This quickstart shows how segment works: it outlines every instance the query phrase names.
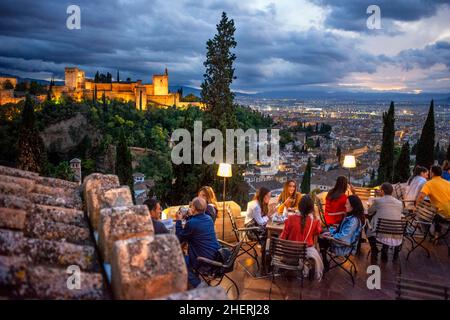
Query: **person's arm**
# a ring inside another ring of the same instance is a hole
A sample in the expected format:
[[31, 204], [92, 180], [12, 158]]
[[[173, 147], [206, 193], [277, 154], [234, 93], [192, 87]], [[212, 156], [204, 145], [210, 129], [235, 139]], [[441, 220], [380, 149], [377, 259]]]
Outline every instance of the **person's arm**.
[[187, 221], [183, 229], [182, 225], [181, 220], [178, 220], [176, 223], [176, 234], [181, 244], [182, 243], [188, 241], [192, 236], [193, 232], [191, 224], [191, 221]]
[[416, 208], [418, 204], [422, 202], [427, 195], [428, 194], [426, 194], [422, 192], [420, 192], [415, 202], [415, 204]]
[[352, 235], [357, 231], [359, 223], [357, 218], [352, 218], [354, 219], [349, 219], [345, 221], [345, 223], [341, 226], [340, 230], [332, 235], [334, 239], [343, 242], [350, 244]]
[[251, 213], [252, 217], [256, 222], [259, 225], [264, 226], [267, 222], [269, 217], [265, 216], [263, 218], [260, 205], [255, 205]]
[[371, 216], [375, 215], [378, 209], [378, 201], [375, 199], [373, 202], [372, 207], [371, 205], [368, 209], [368, 215]]

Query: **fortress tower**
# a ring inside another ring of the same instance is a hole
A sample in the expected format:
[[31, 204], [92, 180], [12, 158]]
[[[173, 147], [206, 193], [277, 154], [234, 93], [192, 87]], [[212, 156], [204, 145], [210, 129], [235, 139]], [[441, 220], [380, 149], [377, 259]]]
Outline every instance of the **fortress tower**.
[[164, 95], [168, 95], [169, 91], [168, 84], [168, 71], [166, 67], [165, 72], [165, 74], [161, 75], [153, 75], [152, 79], [154, 88], [154, 95], [159, 96]]
[[77, 90], [78, 89], [84, 89], [85, 81], [85, 72], [81, 70], [76, 67], [66, 67], [65, 70], [65, 86], [69, 89]]

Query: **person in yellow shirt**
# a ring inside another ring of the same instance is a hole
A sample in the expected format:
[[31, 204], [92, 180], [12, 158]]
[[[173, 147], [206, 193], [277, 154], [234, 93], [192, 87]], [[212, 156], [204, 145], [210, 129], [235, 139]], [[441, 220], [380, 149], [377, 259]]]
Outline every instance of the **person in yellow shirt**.
[[298, 207], [299, 204], [302, 197], [301, 193], [297, 191], [297, 184], [295, 180], [288, 180], [284, 185], [283, 190], [278, 199], [278, 209], [277, 209], [279, 214], [283, 214], [284, 210], [291, 211], [295, 211]]
[[442, 178], [442, 170], [440, 166], [433, 166], [431, 169], [431, 180], [427, 181], [423, 186], [419, 195], [416, 203], [420, 203], [427, 195], [429, 197], [432, 204], [434, 206], [438, 209], [439, 213], [446, 218], [450, 219], [450, 182]]

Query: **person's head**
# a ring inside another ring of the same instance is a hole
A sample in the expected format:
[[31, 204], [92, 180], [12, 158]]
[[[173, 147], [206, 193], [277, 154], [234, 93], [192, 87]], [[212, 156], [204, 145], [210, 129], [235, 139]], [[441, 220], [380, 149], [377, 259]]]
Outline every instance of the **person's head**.
[[270, 200], [271, 194], [270, 190], [264, 187], [262, 187], [258, 189], [255, 195], [254, 200], [257, 200], [264, 214], [267, 214], [268, 212], [268, 205]]
[[191, 216], [192, 215], [194, 215], [205, 212], [205, 211], [207, 207], [207, 205], [206, 200], [200, 197], [195, 197], [192, 201], [190, 205]]
[[152, 218], [156, 219], [160, 219], [161, 215], [161, 207], [159, 201], [155, 199], [151, 198], [149, 199], [147, 199], [144, 203], [148, 208], [149, 211]]
[[450, 169], [450, 161], [446, 160], [443, 162], [442, 170], [443, 168], [443, 171], [449, 171]]
[[346, 177], [344, 176], [339, 176], [336, 181], [335, 185], [329, 192], [328, 191], [327, 198], [334, 200], [338, 198], [347, 191], [348, 185], [348, 181]]
[[207, 203], [208, 204], [212, 204], [217, 207], [217, 200], [213, 189], [209, 186], [204, 186], [199, 189], [198, 196], [199, 197], [203, 198]]
[[384, 182], [381, 186], [381, 190], [384, 196], [385, 195], [392, 195], [393, 191], [393, 187], [391, 183], [387, 182]]
[[364, 211], [364, 207], [361, 200], [360, 199], [357, 195], [350, 195], [347, 199], [345, 207], [346, 207], [346, 209], [347, 215], [356, 216], [361, 222], [363, 224], [365, 220]]
[[408, 181], [408, 183], [409, 185], [414, 178], [419, 176], [424, 178], [427, 179], [428, 179], [428, 171], [425, 167], [418, 165], [414, 168], [413, 173], [413, 174]]
[[295, 180], [289, 179], [284, 185], [283, 190], [280, 197], [282, 201], [285, 201], [288, 197], [295, 198], [297, 189], [297, 184]]
[[438, 177], [442, 176], [442, 168], [440, 166], [436, 165], [435, 165], [431, 167], [431, 176], [434, 177]]
[[301, 220], [301, 230], [303, 231], [304, 228], [306, 223], [306, 219], [307, 215], [314, 212], [314, 202], [311, 197], [311, 196], [307, 194], [302, 197], [302, 198], [299, 203], [298, 208], [303, 218]]

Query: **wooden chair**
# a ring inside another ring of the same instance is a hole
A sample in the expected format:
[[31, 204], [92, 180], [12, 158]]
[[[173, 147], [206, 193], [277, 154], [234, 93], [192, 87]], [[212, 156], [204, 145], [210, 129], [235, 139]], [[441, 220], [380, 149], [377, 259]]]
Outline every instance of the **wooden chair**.
[[375, 197], [376, 195], [375, 190], [370, 188], [360, 187], [354, 187], [355, 193], [361, 200], [362, 201], [366, 201], [371, 197]]
[[306, 264], [309, 267], [310, 273], [315, 271], [306, 255], [307, 244], [294, 241], [284, 240], [273, 236], [270, 241], [271, 264], [272, 272], [271, 284], [269, 291], [269, 300], [271, 297], [272, 288], [276, 275], [279, 270], [293, 271], [298, 273], [297, 279], [301, 278], [301, 287], [303, 287], [303, 272]]
[[316, 205], [318, 209], [319, 218], [320, 218], [322, 225], [327, 228], [331, 227], [327, 224], [325, 217], [324, 209], [324, 205], [323, 205], [321, 200], [318, 198], [316, 198]]
[[235, 287], [237, 293], [237, 297], [239, 297], [239, 289], [237, 285], [227, 274], [233, 272], [235, 262], [241, 248], [242, 242], [238, 242], [235, 246], [221, 240], [218, 240], [222, 247], [223, 248], [231, 248], [231, 253], [226, 261], [218, 261], [210, 259], [203, 257], [198, 257], [197, 261], [201, 262], [200, 267], [195, 270], [202, 279], [210, 286], [217, 286], [221, 284], [223, 278], [227, 278], [232, 284], [226, 291], [228, 295], [228, 293], [232, 287]]
[[[403, 243], [404, 236], [406, 232], [407, 221], [404, 217], [400, 220], [396, 220], [379, 218], [377, 221], [375, 232], [377, 240], [377, 244], [384, 244], [377, 239], [380, 237], [401, 237]], [[368, 258], [371, 252], [371, 249], [369, 249], [367, 256]], [[401, 247], [398, 249], [401, 250]], [[411, 241], [410, 239], [407, 240]], [[399, 245], [402, 246], [402, 244]]]
[[[432, 204], [426, 201], [421, 201], [417, 206], [412, 219], [408, 223], [406, 237], [411, 241], [412, 245], [407, 255], [406, 261], [408, 260], [411, 253], [420, 247], [426, 251], [428, 259], [430, 257], [430, 252], [423, 244], [429, 235], [430, 233], [430, 228], [434, 220], [437, 213], [437, 209], [431, 205]], [[421, 239], [418, 240], [417, 241], [416, 237]], [[421, 234], [418, 233], [419, 230]]]
[[399, 300], [449, 300], [450, 294], [450, 288], [442, 285], [416, 280], [400, 277], [397, 277], [396, 290], [396, 299]]

